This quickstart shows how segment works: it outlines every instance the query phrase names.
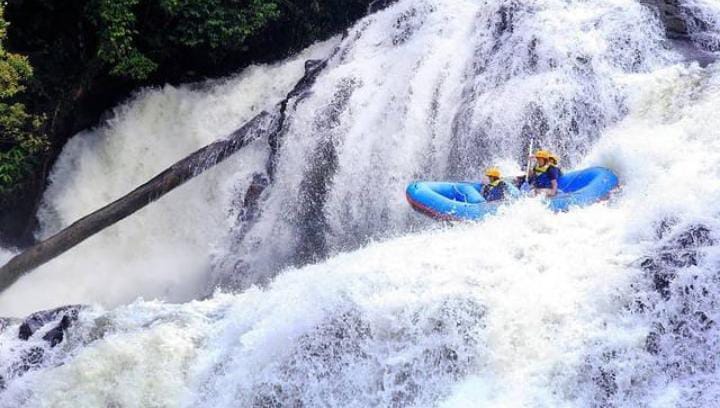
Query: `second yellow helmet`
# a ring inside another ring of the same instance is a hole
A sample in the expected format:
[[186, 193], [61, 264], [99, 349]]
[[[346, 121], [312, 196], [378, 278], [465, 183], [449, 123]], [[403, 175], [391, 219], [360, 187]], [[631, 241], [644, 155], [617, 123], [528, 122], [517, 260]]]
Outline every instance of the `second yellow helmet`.
[[538, 158], [549, 159], [552, 157], [552, 153], [546, 150], [539, 150], [535, 152], [534, 157]]
[[501, 177], [501, 173], [499, 169], [494, 167], [486, 170], [485, 175], [489, 177], [495, 177], [499, 178]]

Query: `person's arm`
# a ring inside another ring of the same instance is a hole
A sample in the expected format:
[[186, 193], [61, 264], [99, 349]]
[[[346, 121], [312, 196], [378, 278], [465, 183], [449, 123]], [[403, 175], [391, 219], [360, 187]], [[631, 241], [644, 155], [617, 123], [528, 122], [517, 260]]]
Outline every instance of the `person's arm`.
[[552, 197], [556, 195], [558, 190], [558, 185], [557, 180], [551, 180], [551, 187], [547, 192], [546, 196], [548, 197]]
[[531, 156], [527, 159], [529, 160], [527, 169], [526, 178], [527, 181], [530, 182], [531, 176], [534, 175], [534, 171], [531, 161], [531, 160], [535, 157]]
[[549, 175], [551, 180], [551, 187], [548, 191], [546, 195], [548, 197], [552, 197], [556, 195], [558, 191], [558, 185], [559, 171], [556, 167], [552, 167], [547, 171], [549, 171]]

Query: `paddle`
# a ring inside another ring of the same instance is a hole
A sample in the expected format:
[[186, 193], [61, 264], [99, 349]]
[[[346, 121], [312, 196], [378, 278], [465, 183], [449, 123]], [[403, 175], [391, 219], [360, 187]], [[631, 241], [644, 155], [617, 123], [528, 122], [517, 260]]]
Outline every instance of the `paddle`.
[[531, 136], [528, 151], [527, 162], [525, 174], [526, 176], [529, 175], [531, 167], [531, 158], [535, 140], [534, 136]]
[[527, 162], [524, 174], [517, 179], [524, 180], [524, 181], [518, 185], [518, 188], [522, 189], [523, 185], [528, 182], [528, 176], [530, 172], [531, 168], [531, 161], [532, 153], [534, 146], [535, 139], [534, 135], [531, 135], [528, 147], [528, 154], [526, 158]]

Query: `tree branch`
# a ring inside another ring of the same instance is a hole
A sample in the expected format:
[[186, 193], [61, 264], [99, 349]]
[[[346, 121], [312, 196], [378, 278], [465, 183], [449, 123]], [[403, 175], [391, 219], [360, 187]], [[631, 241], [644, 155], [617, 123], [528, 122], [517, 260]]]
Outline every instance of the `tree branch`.
[[4, 291], [25, 273], [40, 266], [75, 246], [96, 233], [131, 215], [145, 206], [163, 196], [175, 188], [219, 163], [266, 132], [274, 130], [269, 128], [274, 126], [273, 115], [263, 111], [224, 140], [217, 141], [187, 156], [128, 194], [108, 205], [82, 218], [56, 234], [20, 253], [0, 268], [0, 292]]

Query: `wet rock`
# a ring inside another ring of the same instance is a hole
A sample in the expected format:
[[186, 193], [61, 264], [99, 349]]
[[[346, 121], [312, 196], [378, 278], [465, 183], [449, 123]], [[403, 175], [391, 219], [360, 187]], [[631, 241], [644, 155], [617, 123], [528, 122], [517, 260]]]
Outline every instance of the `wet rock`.
[[661, 267], [655, 259], [651, 258], [647, 258], [641, 261], [640, 265], [643, 270], [652, 277], [654, 289], [665, 299], [670, 298], [670, 283], [675, 277], [674, 271], [668, 271]]
[[[16, 351], [12, 360], [5, 364], [0, 365], [4, 370], [0, 374], [0, 391], [4, 388], [6, 384], [24, 376], [27, 372], [40, 369], [49, 365], [58, 364], [66, 351], [59, 349], [53, 352], [53, 348], [62, 343], [65, 338], [66, 332], [78, 318], [80, 311], [86, 306], [72, 305], [35, 313], [29, 316], [19, 325], [18, 338], [28, 343], [19, 342], [13, 346]], [[42, 330], [46, 332], [41, 336], [42, 341], [32, 338]], [[10, 321], [15, 324], [20, 321]]]
[[705, 225], [693, 225], [682, 228], [673, 220], [660, 223], [657, 230], [660, 243], [655, 254], [642, 260], [640, 265], [659, 297], [647, 299], [649, 305], [636, 313], [645, 315], [650, 319], [651, 327], [645, 339], [644, 351], [653, 356], [658, 372], [670, 379], [689, 378], [702, 373], [712, 373], [716, 371], [719, 343], [716, 322], [718, 315], [716, 306], [720, 300], [717, 290], [717, 283], [720, 279], [720, 273], [706, 255], [710, 247], [716, 245], [717, 239], [713, 237], [713, 231]]
[[715, 325], [715, 321], [709, 318], [707, 314], [703, 311], [697, 311], [693, 314], [698, 324], [697, 323], [697, 327], [702, 331], [707, 331]]
[[394, 31], [392, 39], [392, 45], [397, 46], [406, 43], [424, 22], [424, 15], [419, 15], [420, 11], [416, 8], [411, 8], [400, 15], [393, 25]]
[[688, 28], [684, 18], [684, 14], [679, 0], [641, 0], [640, 2], [650, 7], [657, 12], [659, 17], [665, 26], [668, 38], [675, 39], [689, 39]]
[[646, 5], [656, 12], [659, 18], [664, 24], [669, 45], [683, 56], [688, 61], [695, 61], [704, 67], [715, 61], [718, 58], [709, 51], [715, 51], [712, 46], [713, 42], [701, 41], [697, 36], [697, 31], [702, 29], [708, 25], [699, 19], [683, 4], [678, 0], [641, 0], [641, 3]]
[[69, 328], [73, 320], [69, 315], [64, 315], [58, 325], [50, 330], [43, 336], [43, 340], [47, 341], [51, 347], [55, 347], [55, 346], [63, 341], [64, 337], [65, 330]]
[[623, 358], [621, 349], [601, 349], [586, 358], [579, 373], [581, 382], [593, 396], [593, 404], [587, 406], [600, 407], [611, 407], [616, 405], [616, 401], [621, 391], [621, 388], [618, 382], [618, 373], [623, 372]]
[[79, 312], [84, 306], [72, 305], [35, 313], [25, 319], [19, 328], [18, 337], [22, 340], [27, 340], [40, 329], [46, 325], [59, 319], [60, 321], [56, 326], [48, 331], [42, 338], [49, 342], [53, 347], [63, 340], [64, 332], [78, 318]]
[[323, 60], [309, 60], [305, 62], [305, 71], [304, 75], [287, 95], [285, 99], [278, 104], [279, 114], [274, 124], [274, 130], [270, 131], [268, 135], [268, 144], [270, 147], [270, 154], [266, 166], [267, 177], [270, 182], [274, 181], [274, 177], [277, 166], [277, 155], [282, 138], [286, 132], [285, 124], [288, 115], [287, 112], [291, 100], [294, 100], [295, 105], [309, 94], [309, 90], [315, 82], [318, 76], [324, 69], [327, 65], [329, 59]]
[[670, 39], [668, 41], [672, 48], [684, 57], [685, 61], [695, 61], [702, 67], [706, 67], [717, 60], [717, 56], [698, 47], [695, 43], [685, 40]]
[[504, 34], [509, 34], [513, 32], [514, 28], [515, 12], [519, 7], [519, 3], [515, 2], [512, 2], [508, 5], [503, 5], [499, 8], [498, 13], [498, 19], [495, 23], [495, 33], [497, 39]]
[[397, 0], [373, 0], [368, 7], [368, 14], [371, 14], [381, 10], [397, 2]]
[[676, 243], [683, 248], [695, 248], [703, 246], [709, 246], [715, 243], [711, 236], [710, 229], [702, 225], [694, 226], [681, 233], [676, 239]]
[[46, 366], [58, 363], [58, 358], [62, 358], [64, 351], [60, 350], [53, 353], [52, 349], [64, 341], [66, 332], [79, 315], [84, 306], [72, 305], [35, 313], [27, 317], [20, 325], [18, 331], [18, 338], [23, 341], [27, 341], [43, 329], [50, 327], [42, 336], [42, 341], [35, 340], [25, 343], [20, 342], [15, 346], [16, 354], [12, 361], [6, 365], [2, 365], [5, 369], [0, 375], [0, 391], [4, 388], [7, 383], [23, 376], [28, 372], [42, 368]]
[[351, 96], [359, 84], [352, 77], [340, 82], [331, 102], [315, 121], [313, 131], [319, 141], [316, 147], [300, 186], [299, 199], [303, 204], [298, 210], [294, 220], [298, 232], [297, 236], [302, 237], [298, 242], [296, 253], [294, 261], [298, 265], [319, 261], [328, 255], [329, 249], [326, 240], [328, 228], [324, 210], [330, 189], [332, 179], [335, 175], [338, 166], [337, 139], [337, 128], [341, 123], [340, 118], [347, 110]]
[[607, 371], [600, 367], [598, 375], [593, 378], [595, 382], [600, 388], [604, 394], [605, 399], [609, 399], [618, 392], [618, 386], [616, 382], [616, 374], [614, 371], [610, 370]]
[[302, 394], [300, 389], [296, 386], [292, 385], [266, 384], [261, 384], [257, 389], [257, 393], [252, 399], [251, 406], [254, 408], [301, 408], [305, 406], [302, 401], [298, 396]]
[[[696, 225], [688, 228], [669, 239], [668, 243], [662, 245], [655, 256], [645, 258], [640, 261], [640, 266], [652, 280], [655, 290], [666, 300], [671, 297], [671, 284], [677, 276], [677, 270], [698, 265], [702, 256], [702, 249], [715, 244], [711, 236], [711, 231], [703, 225]], [[661, 236], [669, 234], [670, 226], [663, 224], [658, 231]]]
[[678, 224], [678, 219], [672, 218], [663, 218], [660, 222], [656, 223], [655, 230], [656, 234], [656, 238], [659, 240], [666, 238], [668, 234], [672, 232], [674, 227]]
[[45, 357], [45, 350], [41, 347], [35, 346], [21, 351], [19, 359], [15, 361], [9, 366], [9, 370], [7, 373], [7, 378], [10, 382], [15, 378], [21, 377], [27, 372], [41, 367]]
[[[481, 345], [486, 308], [473, 299], [452, 297], [430, 306], [400, 312], [383, 318], [381, 323], [370, 319], [354, 307], [339, 313], [333, 313], [308, 332], [298, 337], [286, 359], [274, 368], [273, 382], [265, 382], [252, 388], [246, 405], [259, 406], [318, 406], [329, 400], [335, 401], [334, 405], [381, 406], [432, 406], [445, 395], [446, 388], [439, 384], [456, 383], [476, 367], [478, 349]], [[436, 378], [438, 387], [427, 383], [426, 378]], [[395, 319], [403, 324], [392, 324]]]
[[367, 359], [368, 357], [364, 349], [365, 343], [371, 339], [373, 334], [370, 327], [355, 310], [333, 318], [319, 327], [311, 334], [304, 336], [298, 340], [299, 346], [300, 366], [291, 365], [290, 369], [297, 370], [306, 365], [315, 367], [315, 377], [322, 378], [338, 375], [340, 369], [350, 361]]
[[656, 355], [660, 352], [660, 344], [661, 334], [656, 331], [652, 331], [646, 336], [645, 349], [650, 354]]
[[[237, 219], [237, 223], [245, 223], [256, 218], [260, 208], [259, 203], [262, 194], [269, 184], [269, 181], [265, 175], [261, 173], [254, 173], [250, 186], [247, 189], [241, 201], [236, 202], [235, 205], [240, 208]], [[243, 233], [239, 238], [243, 238], [245, 234]]]

